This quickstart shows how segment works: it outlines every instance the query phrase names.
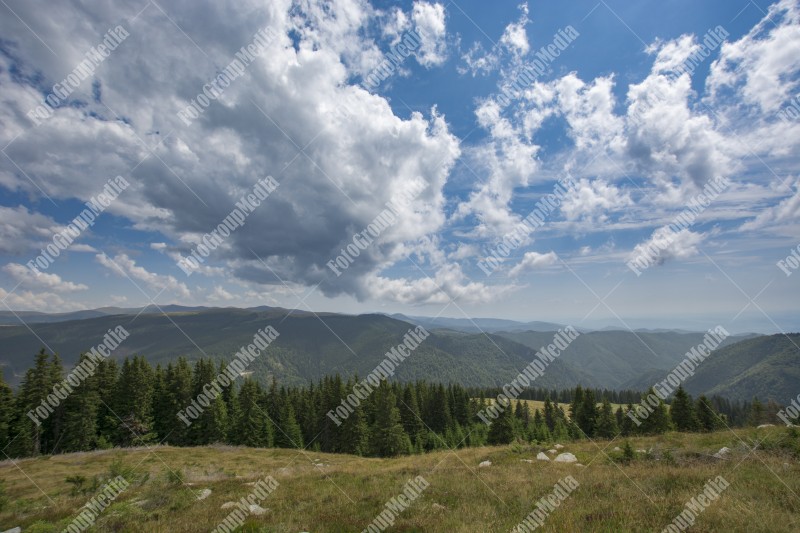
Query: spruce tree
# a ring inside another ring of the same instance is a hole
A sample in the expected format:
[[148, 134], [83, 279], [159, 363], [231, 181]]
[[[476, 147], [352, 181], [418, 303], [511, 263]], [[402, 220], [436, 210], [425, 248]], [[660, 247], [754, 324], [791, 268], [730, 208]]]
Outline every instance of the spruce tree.
[[619, 431], [616, 418], [608, 398], [604, 397], [602, 403], [595, 431], [595, 435], [600, 438], [608, 439], [612, 439], [618, 435]]
[[696, 431], [699, 425], [692, 400], [690, 396], [686, 393], [681, 384], [676, 391], [670, 406], [670, 416], [674, 426], [677, 431], [687, 432]]
[[709, 400], [703, 395], [701, 395], [696, 402], [696, 411], [698, 420], [699, 428], [703, 431], [711, 432], [721, 427], [722, 423], [719, 416], [711, 405]]
[[10, 386], [5, 382], [2, 370], [0, 370], [0, 449], [4, 450], [13, 436], [11, 435], [12, 425], [14, 419], [15, 405], [13, 392]]
[[[61, 439], [59, 449], [64, 452], [88, 451], [95, 448], [97, 440], [97, 429], [98, 411], [100, 404], [100, 399], [97, 387], [97, 375], [91, 375], [80, 384], [73, 391], [63, 402], [63, 435]], [[82, 354], [77, 364], [88, 358], [85, 354]]]
[[489, 444], [496, 445], [509, 444], [515, 439], [515, 421], [510, 404], [492, 423], [489, 429], [487, 440]]
[[245, 379], [238, 395], [238, 406], [237, 410], [239, 414], [234, 433], [233, 444], [254, 447], [270, 447], [272, 440], [272, 435], [263, 410], [259, 404], [262, 394], [260, 387], [254, 380]]
[[396, 406], [395, 394], [387, 387], [384, 381], [374, 393], [375, 399], [376, 415], [374, 424], [370, 429], [370, 442], [373, 454], [382, 457], [388, 457], [410, 453], [411, 449], [411, 443], [403, 428], [399, 410]]

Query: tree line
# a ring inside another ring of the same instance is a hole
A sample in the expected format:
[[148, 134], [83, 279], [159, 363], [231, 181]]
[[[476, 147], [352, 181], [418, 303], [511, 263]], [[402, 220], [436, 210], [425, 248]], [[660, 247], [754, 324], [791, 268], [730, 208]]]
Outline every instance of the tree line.
[[[568, 391], [543, 391], [543, 409], [532, 409], [527, 401], [511, 401], [489, 427], [476, 415], [491, 403], [495, 389], [468, 389], [457, 384], [381, 382], [372, 393], [359, 402], [342, 421], [330, 415], [353, 390], [359, 377], [328, 376], [302, 387], [279, 386], [275, 379], [267, 386], [246, 377], [214, 396], [188, 426], [176, 416], [196, 399], [224, 368], [224, 363], [201, 358], [192, 365], [185, 357], [154, 368], [142, 355], [124, 359], [121, 364], [111, 358], [98, 361], [93, 372], [61, 399], [55, 400], [54, 389], [65, 380], [62, 360], [41, 350], [15, 393], [0, 377], [0, 445], [9, 458], [156, 444], [195, 446], [217, 443], [255, 447], [304, 448], [325, 452], [377, 456], [390, 456], [459, 447], [505, 444], [517, 441], [544, 443], [587, 438], [612, 438], [618, 435], [654, 434], [669, 431], [712, 431], [731, 424], [729, 416], [719, 412], [719, 405], [702, 396], [695, 401], [680, 387], [668, 406], [662, 401], [639, 426], [626, 414], [643, 395], [626, 394], [627, 407], [612, 408], [610, 397], [617, 401], [624, 397], [578, 386]], [[769, 410], [755, 400], [750, 407], [749, 423], [758, 424], [770, 421]]]

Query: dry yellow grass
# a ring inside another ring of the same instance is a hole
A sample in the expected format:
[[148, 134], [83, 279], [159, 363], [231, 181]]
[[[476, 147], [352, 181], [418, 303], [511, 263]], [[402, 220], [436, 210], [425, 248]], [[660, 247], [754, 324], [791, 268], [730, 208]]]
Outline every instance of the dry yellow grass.
[[[391, 531], [468, 532], [508, 531], [534, 509], [535, 502], [552, 491], [556, 481], [571, 474], [581, 485], [547, 518], [541, 531], [589, 531], [620, 532], [661, 531], [708, 480], [722, 474], [732, 485], [698, 517], [692, 531], [790, 532], [800, 530], [800, 468], [797, 459], [778, 445], [800, 447], [797, 437], [789, 437], [785, 427], [717, 432], [703, 435], [669, 434], [659, 437], [631, 438], [632, 447], [654, 450], [649, 457], [643, 454], [629, 464], [611, 462], [622, 455], [612, 449], [622, 441], [565, 443], [565, 450], [574, 453], [584, 466], [535, 461], [536, 453], [551, 446], [512, 446], [465, 449], [389, 459], [378, 459], [271, 449], [252, 449], [221, 446], [194, 448], [157, 447], [63, 455], [0, 463], [0, 473], [9, 502], [0, 514], [0, 526], [23, 526], [24, 531], [60, 531], [92, 495], [71, 496], [67, 476], [108, 476], [114, 462], [132, 470], [138, 479], [98, 518], [94, 531], [177, 532], [209, 531], [229, 513], [221, 505], [247, 495], [253, 488], [245, 484], [271, 474], [280, 484], [261, 504], [268, 512], [247, 518], [245, 531], [296, 532], [350, 532], [364, 529], [392, 497], [400, 493], [406, 481], [421, 474], [430, 484], [421, 497], [400, 514]], [[726, 461], [709, 456], [725, 445], [733, 450]], [[207, 499], [198, 502], [194, 494], [205, 487], [213, 491]], [[752, 452], [739, 438], [749, 446], [764, 439], [760, 448]], [[485, 459], [493, 463], [488, 468], [477, 467]]]

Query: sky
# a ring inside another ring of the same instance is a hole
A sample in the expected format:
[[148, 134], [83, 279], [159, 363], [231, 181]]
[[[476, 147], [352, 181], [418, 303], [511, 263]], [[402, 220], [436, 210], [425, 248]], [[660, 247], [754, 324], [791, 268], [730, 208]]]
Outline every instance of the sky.
[[60, 312], [108, 306], [133, 307], [168, 304], [247, 307], [265, 305], [303, 310], [554, 321], [584, 327], [706, 329], [720, 324], [732, 331], [799, 331], [800, 241], [800, 4], [797, 0], [641, 1], [504, 2], [224, 1], [1, 1], [0, 14], [0, 310]]

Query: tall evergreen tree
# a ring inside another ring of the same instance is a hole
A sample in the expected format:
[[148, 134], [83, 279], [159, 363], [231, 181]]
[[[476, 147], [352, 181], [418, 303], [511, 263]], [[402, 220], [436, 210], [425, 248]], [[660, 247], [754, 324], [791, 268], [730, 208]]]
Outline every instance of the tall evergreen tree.
[[595, 431], [595, 435], [600, 438], [608, 439], [612, 439], [618, 435], [619, 431], [616, 418], [611, 405], [607, 397], [604, 397], [602, 403], [599, 416], [597, 420], [597, 425]]
[[676, 391], [670, 406], [670, 416], [673, 424], [676, 430], [684, 432], [696, 431], [699, 427], [699, 423], [694, 409], [694, 405], [691, 398], [680, 384]]
[[399, 410], [396, 406], [395, 394], [387, 387], [384, 381], [379, 388], [373, 393], [375, 397], [376, 416], [374, 424], [370, 429], [372, 452], [376, 455], [386, 457], [409, 453], [411, 449], [411, 443], [403, 428]]
[[492, 423], [489, 429], [487, 439], [489, 444], [495, 445], [508, 444], [514, 440], [515, 436], [515, 423], [510, 404]]
[[697, 400], [695, 409], [697, 414], [699, 429], [710, 432], [722, 427], [722, 422], [718, 413], [717, 414], [706, 396], [702, 395]]

